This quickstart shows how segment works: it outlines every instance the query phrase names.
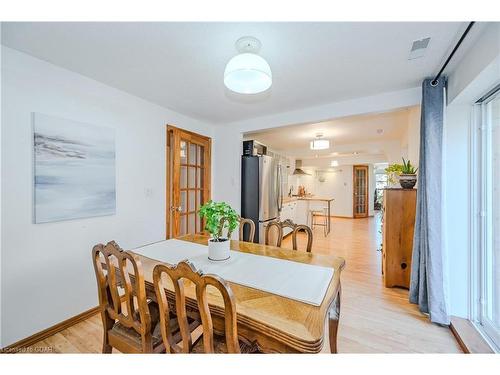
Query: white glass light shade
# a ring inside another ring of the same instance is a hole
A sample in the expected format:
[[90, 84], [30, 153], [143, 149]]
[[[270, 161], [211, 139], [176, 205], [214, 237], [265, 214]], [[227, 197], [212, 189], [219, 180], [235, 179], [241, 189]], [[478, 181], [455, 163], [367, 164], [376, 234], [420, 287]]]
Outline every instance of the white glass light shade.
[[224, 83], [227, 88], [232, 91], [243, 94], [255, 94], [268, 90], [272, 84], [272, 73], [269, 65], [266, 60], [260, 56], [253, 53], [242, 53], [235, 56], [227, 63], [224, 74]]
[[310, 148], [313, 150], [321, 150], [328, 149], [330, 146], [330, 144], [329, 140], [323, 139], [316, 139], [310, 142]]
[[332, 162], [331, 160], [331, 167], [337, 167], [339, 164], [337, 160], [333, 160]]

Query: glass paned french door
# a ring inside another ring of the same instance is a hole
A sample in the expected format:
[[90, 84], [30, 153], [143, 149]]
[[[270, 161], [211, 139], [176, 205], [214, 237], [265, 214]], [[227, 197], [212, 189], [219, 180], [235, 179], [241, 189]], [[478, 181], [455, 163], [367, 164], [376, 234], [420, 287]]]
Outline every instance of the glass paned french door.
[[199, 208], [210, 199], [210, 154], [211, 142], [209, 138], [169, 126], [167, 132], [167, 212], [167, 238], [177, 237], [189, 234], [202, 233], [205, 225], [198, 215]]
[[358, 217], [368, 217], [368, 166], [354, 166], [353, 169], [353, 216], [357, 218]]

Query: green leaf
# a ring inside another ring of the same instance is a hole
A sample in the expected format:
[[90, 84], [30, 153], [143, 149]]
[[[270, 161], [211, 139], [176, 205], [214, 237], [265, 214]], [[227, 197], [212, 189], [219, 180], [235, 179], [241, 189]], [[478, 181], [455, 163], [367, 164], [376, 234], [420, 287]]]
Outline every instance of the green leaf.
[[225, 202], [215, 202], [211, 200], [200, 207], [199, 216], [206, 220], [205, 230], [209, 232], [215, 240], [222, 238], [224, 230], [227, 230], [227, 237], [229, 238], [231, 234], [237, 227], [239, 223], [239, 216], [233, 208]]

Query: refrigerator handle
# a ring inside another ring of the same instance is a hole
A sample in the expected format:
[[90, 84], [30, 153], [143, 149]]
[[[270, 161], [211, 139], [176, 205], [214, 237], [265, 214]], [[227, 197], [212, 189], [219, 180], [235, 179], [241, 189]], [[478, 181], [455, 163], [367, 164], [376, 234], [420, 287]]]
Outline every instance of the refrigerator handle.
[[281, 210], [283, 207], [283, 182], [284, 184], [283, 177], [283, 168], [281, 165], [280, 170], [281, 183], [280, 186], [280, 204]]
[[282, 170], [282, 166], [280, 165], [278, 165], [278, 198], [277, 196], [278, 202], [278, 211], [280, 211], [281, 212], [283, 204], [283, 194], [282, 187], [283, 181]]

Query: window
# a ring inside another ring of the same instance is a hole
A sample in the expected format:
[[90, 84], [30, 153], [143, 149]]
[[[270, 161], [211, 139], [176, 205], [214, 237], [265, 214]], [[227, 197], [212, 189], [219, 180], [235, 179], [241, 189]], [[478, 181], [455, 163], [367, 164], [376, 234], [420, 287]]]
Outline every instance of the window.
[[481, 129], [480, 146], [481, 153], [479, 181], [479, 225], [477, 266], [477, 294], [478, 294], [475, 318], [481, 330], [496, 346], [500, 348], [500, 89], [480, 103], [480, 125]]
[[381, 210], [383, 202], [383, 189], [387, 188], [388, 182], [388, 177], [384, 169], [388, 166], [388, 163], [379, 163], [374, 165], [375, 181], [376, 186], [374, 198], [374, 210]]

